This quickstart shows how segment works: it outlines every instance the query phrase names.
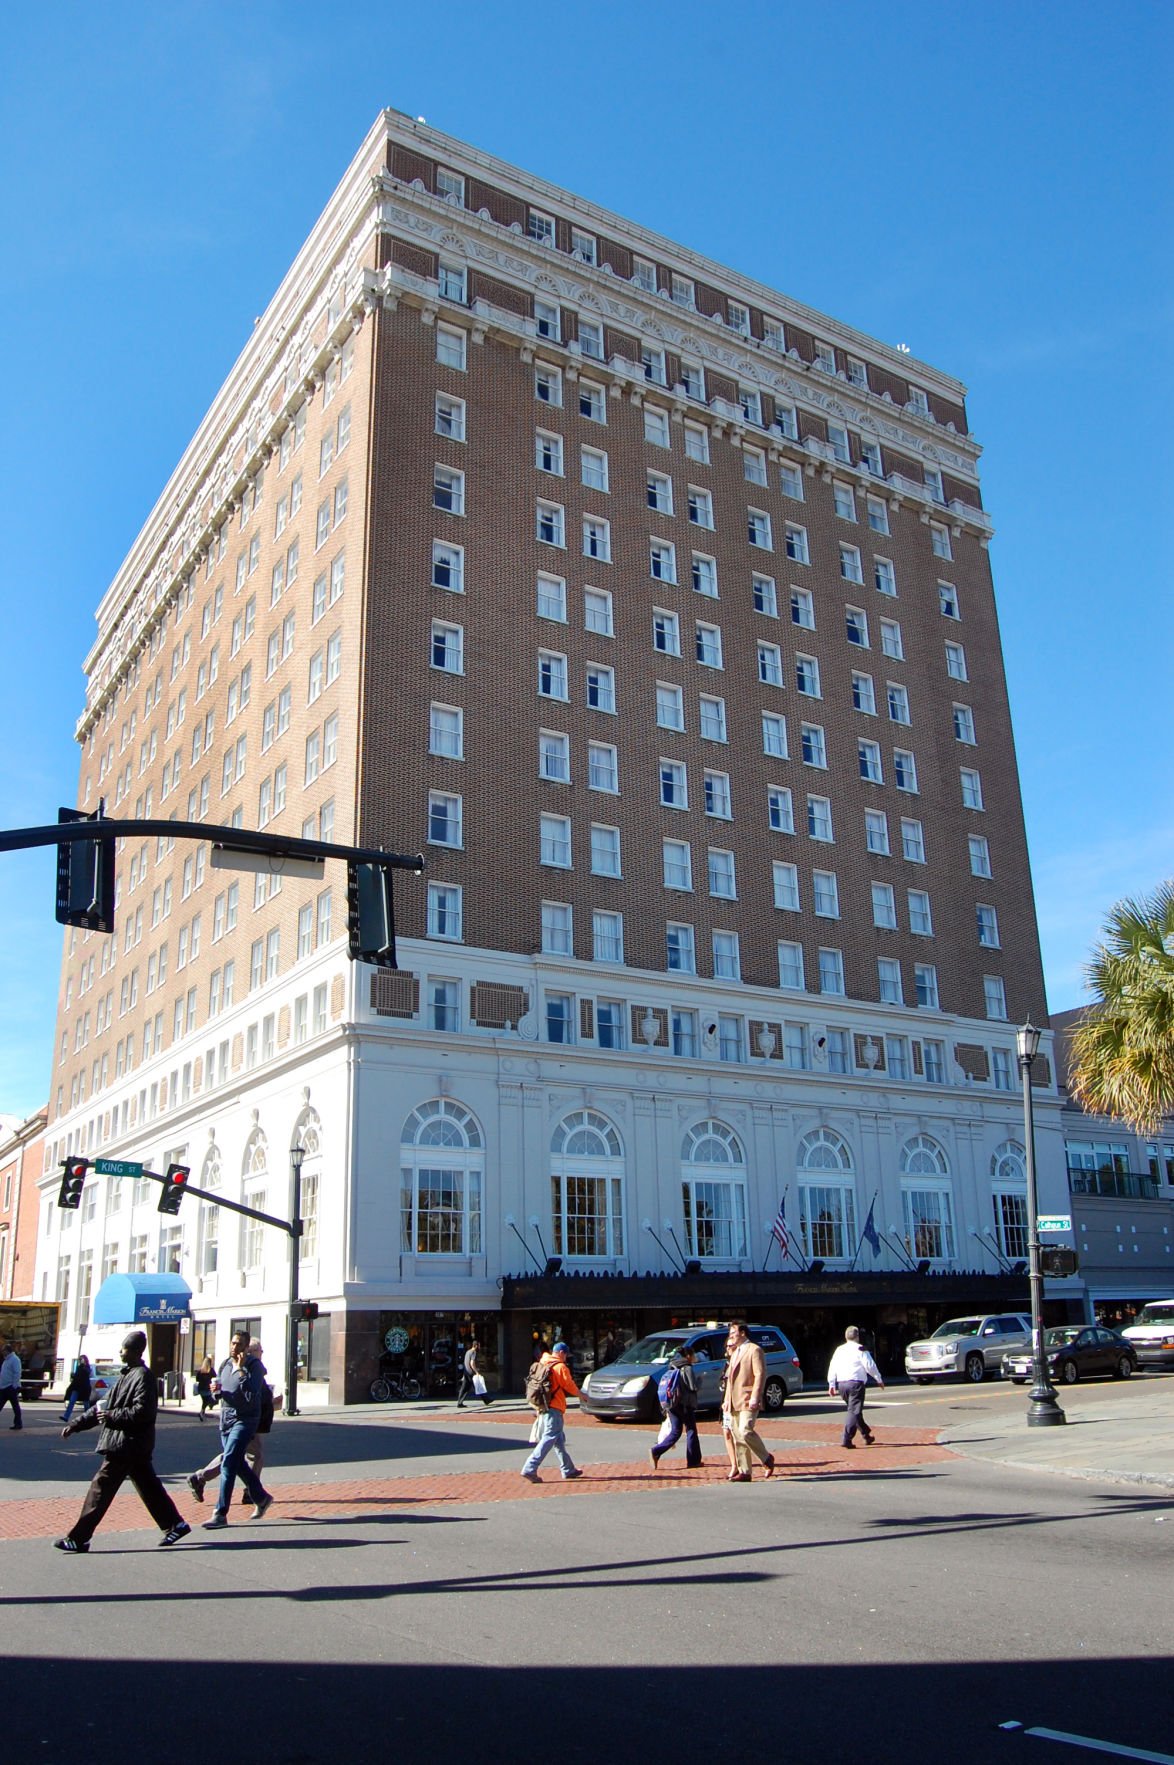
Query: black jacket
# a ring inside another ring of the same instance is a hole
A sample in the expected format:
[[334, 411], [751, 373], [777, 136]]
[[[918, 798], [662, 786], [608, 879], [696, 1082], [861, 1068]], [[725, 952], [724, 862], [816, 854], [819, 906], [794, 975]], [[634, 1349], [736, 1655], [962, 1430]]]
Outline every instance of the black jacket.
[[156, 1378], [143, 1363], [127, 1368], [120, 1376], [113, 1389], [104, 1414], [100, 1418], [96, 1411], [90, 1412], [83, 1418], [78, 1431], [101, 1427], [96, 1450], [105, 1457], [136, 1456], [151, 1458], [155, 1443], [155, 1427], [158, 1403]]

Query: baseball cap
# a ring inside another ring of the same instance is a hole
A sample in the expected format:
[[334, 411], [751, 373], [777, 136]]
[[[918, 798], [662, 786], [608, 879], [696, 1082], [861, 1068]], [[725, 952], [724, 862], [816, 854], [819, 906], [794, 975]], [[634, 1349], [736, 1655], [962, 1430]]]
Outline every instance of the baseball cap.
[[560, 1341], [553, 1344], [552, 1353], [564, 1352], [569, 1354], [570, 1350], [568, 1344], [564, 1341]]

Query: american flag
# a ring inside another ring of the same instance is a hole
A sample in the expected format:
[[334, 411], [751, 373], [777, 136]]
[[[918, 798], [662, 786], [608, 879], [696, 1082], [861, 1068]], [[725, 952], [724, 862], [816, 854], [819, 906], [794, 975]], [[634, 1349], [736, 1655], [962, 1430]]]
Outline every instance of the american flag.
[[782, 1256], [787, 1257], [789, 1246], [789, 1234], [785, 1217], [785, 1195], [784, 1195], [771, 1228], [771, 1235], [778, 1244]]

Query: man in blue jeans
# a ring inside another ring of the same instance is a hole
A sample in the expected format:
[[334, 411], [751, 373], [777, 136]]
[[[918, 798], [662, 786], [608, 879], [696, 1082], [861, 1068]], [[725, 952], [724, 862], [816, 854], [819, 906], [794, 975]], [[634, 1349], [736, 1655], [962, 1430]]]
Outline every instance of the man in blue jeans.
[[226, 1528], [233, 1489], [239, 1475], [254, 1505], [252, 1519], [262, 1519], [275, 1498], [266, 1491], [244, 1455], [261, 1419], [264, 1378], [263, 1364], [250, 1353], [249, 1331], [236, 1331], [230, 1343], [230, 1356], [221, 1367], [213, 1389], [220, 1399], [220, 1429], [222, 1453], [217, 1504], [212, 1518], [203, 1524], [206, 1531]]
[[541, 1356], [538, 1365], [548, 1370], [549, 1408], [537, 1415], [535, 1444], [521, 1471], [522, 1477], [530, 1482], [540, 1482], [538, 1468], [549, 1451], [554, 1451], [564, 1480], [576, 1479], [583, 1474], [574, 1465], [565, 1447], [565, 1416], [567, 1395], [579, 1396], [569, 1363], [569, 1351], [566, 1342], [555, 1342], [552, 1351]]

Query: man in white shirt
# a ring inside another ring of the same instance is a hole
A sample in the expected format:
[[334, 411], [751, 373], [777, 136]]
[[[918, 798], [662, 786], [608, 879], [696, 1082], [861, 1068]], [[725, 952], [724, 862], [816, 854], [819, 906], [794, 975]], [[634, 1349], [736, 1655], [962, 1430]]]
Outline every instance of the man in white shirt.
[[13, 1414], [12, 1431], [20, 1431], [23, 1426], [22, 1414], [19, 1400], [22, 1375], [22, 1365], [11, 1342], [5, 1342], [0, 1363], [0, 1411], [6, 1404], [11, 1403]]
[[859, 1329], [853, 1325], [845, 1330], [845, 1341], [834, 1352], [828, 1368], [829, 1395], [840, 1395], [846, 1406], [842, 1444], [845, 1449], [854, 1449], [854, 1434], [859, 1430], [867, 1446], [875, 1444], [875, 1436], [864, 1420], [863, 1414], [865, 1394], [870, 1383], [882, 1388], [884, 1383], [872, 1355], [861, 1346]]

